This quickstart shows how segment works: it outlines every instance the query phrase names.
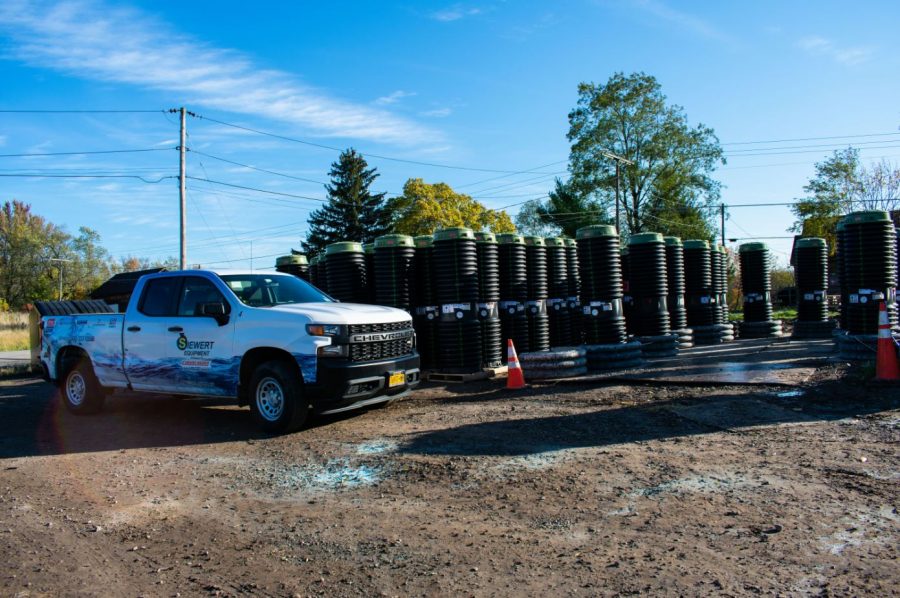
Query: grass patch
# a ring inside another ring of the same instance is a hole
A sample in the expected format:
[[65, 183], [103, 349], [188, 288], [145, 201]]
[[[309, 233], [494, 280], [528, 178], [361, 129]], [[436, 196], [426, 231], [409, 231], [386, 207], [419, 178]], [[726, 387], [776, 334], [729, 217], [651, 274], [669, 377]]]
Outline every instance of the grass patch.
[[7, 331], [0, 330], [0, 351], [11, 351], [26, 350], [30, 348], [30, 338], [27, 330], [5, 330]]

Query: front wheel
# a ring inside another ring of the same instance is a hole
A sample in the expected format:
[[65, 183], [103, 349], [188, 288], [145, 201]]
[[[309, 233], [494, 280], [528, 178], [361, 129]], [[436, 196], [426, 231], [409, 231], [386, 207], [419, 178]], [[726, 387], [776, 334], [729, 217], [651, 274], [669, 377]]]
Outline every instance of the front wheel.
[[297, 373], [291, 370], [286, 363], [278, 361], [269, 361], [257, 367], [251, 379], [250, 388], [250, 406], [254, 417], [263, 430], [272, 433], [284, 433], [294, 431], [302, 427], [308, 418], [309, 406], [303, 396], [302, 385]]
[[105, 393], [94, 373], [90, 362], [82, 358], [68, 369], [61, 386], [62, 397], [66, 407], [70, 412], [79, 415], [93, 414], [101, 411], [105, 398]]

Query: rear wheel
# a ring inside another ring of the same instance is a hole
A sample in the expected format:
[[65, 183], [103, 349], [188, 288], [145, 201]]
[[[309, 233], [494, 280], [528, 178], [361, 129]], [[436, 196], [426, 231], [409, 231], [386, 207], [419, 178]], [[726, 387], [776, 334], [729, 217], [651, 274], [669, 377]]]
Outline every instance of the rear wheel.
[[85, 415], [99, 412], [102, 408], [106, 394], [96, 378], [91, 365], [87, 359], [81, 358], [69, 368], [62, 381], [61, 390], [63, 400], [67, 409], [71, 412], [78, 415]]
[[297, 430], [305, 424], [309, 414], [309, 406], [303, 395], [302, 384], [298, 374], [282, 361], [271, 361], [258, 366], [254, 372], [249, 386], [251, 411], [260, 427], [268, 433], [284, 433]]

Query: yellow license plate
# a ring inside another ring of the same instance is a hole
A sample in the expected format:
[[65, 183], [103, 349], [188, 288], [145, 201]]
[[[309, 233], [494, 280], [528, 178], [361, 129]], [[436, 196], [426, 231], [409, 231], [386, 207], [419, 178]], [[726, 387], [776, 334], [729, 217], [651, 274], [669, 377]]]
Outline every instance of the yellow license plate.
[[404, 384], [406, 380], [404, 372], [396, 372], [390, 374], [388, 384], [389, 387], [393, 387], [398, 386]]

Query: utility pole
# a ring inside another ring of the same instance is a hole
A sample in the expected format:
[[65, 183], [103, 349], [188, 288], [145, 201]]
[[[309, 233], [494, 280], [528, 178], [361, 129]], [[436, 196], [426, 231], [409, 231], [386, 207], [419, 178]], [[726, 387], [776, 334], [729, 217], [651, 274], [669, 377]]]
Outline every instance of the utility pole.
[[180, 115], [180, 144], [179, 148], [180, 170], [179, 178], [180, 188], [180, 269], [184, 270], [187, 264], [186, 231], [186, 162], [185, 158], [186, 150], [186, 112], [184, 106], [179, 109]]
[[[620, 194], [620, 164], [634, 165], [635, 163], [621, 156], [604, 150], [600, 152], [602, 156], [615, 161], [616, 173], [615, 202], [615, 223], [617, 234], [620, 230], [620, 218], [619, 214]], [[624, 200], [622, 203], [623, 208], [625, 208]], [[626, 217], [627, 215], [627, 208], [626, 211]]]
[[724, 248], [726, 243], [725, 222], [725, 205], [723, 202], [720, 206], [721, 230], [721, 239], [722, 245]]

